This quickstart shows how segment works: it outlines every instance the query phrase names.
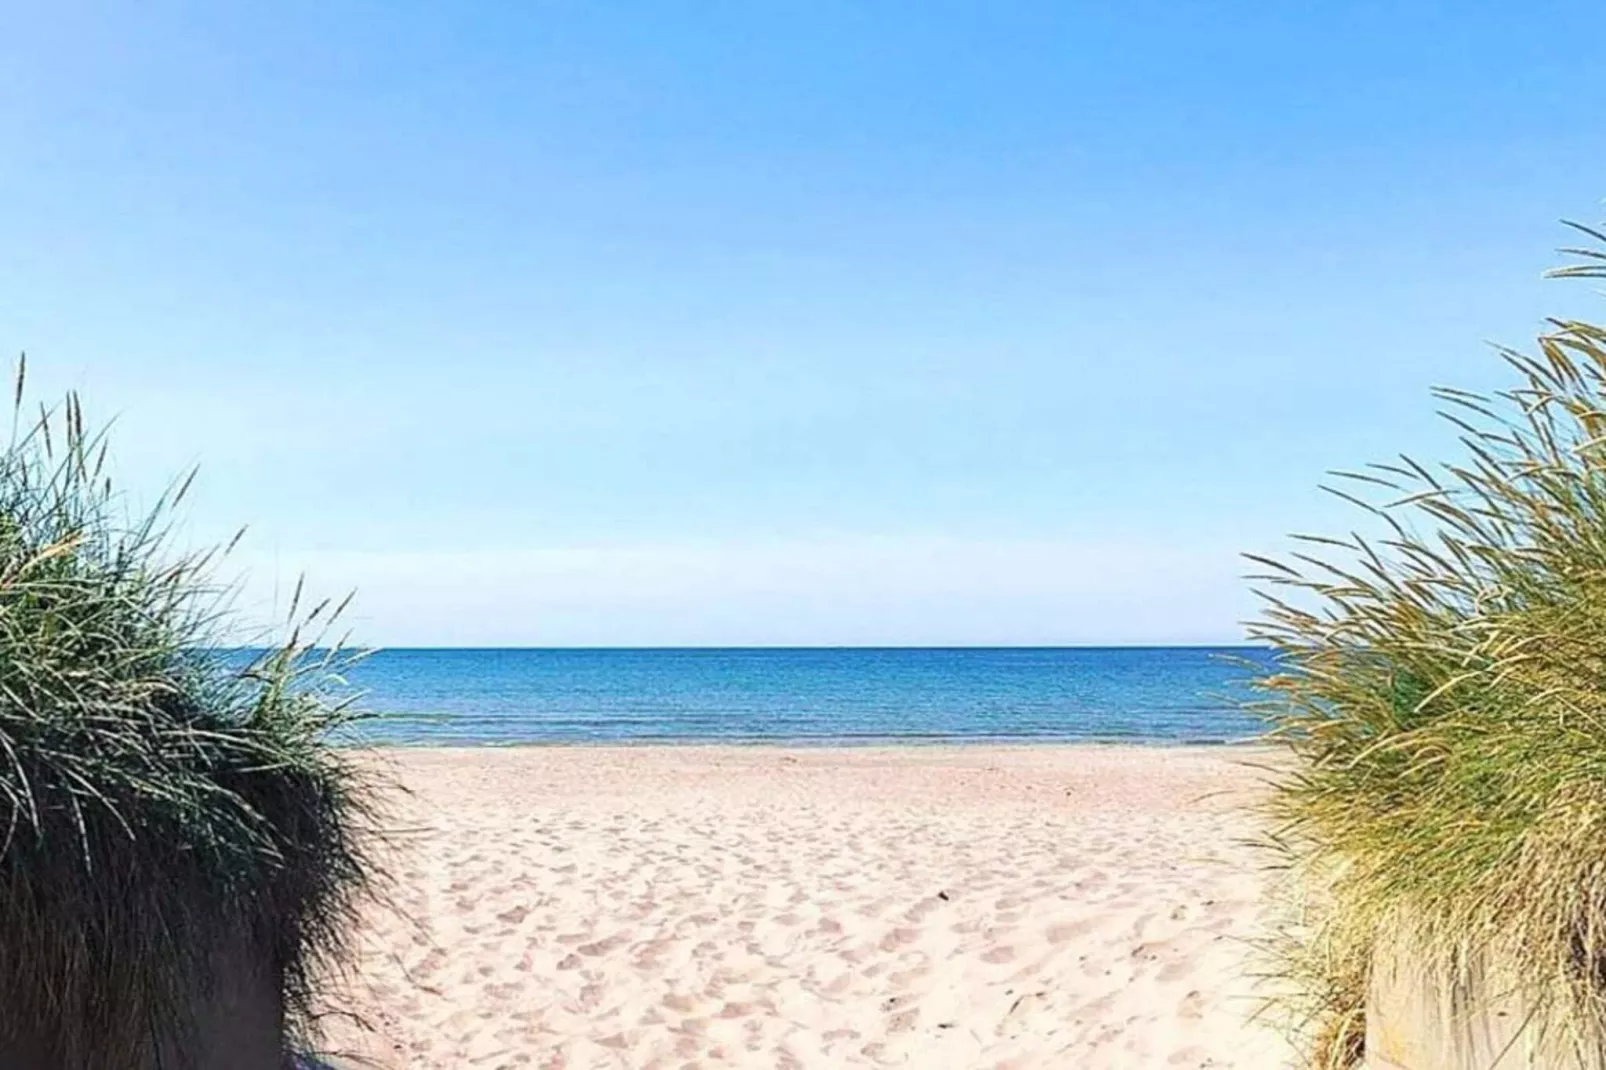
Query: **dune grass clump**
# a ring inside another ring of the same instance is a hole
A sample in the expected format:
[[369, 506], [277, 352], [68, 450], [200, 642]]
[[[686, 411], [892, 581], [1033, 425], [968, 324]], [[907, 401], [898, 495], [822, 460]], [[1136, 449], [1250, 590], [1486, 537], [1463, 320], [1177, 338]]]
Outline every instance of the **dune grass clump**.
[[278, 985], [291, 1032], [305, 1023], [314, 971], [339, 945], [368, 868], [361, 848], [367, 796], [357, 774], [326, 737], [352, 714], [320, 684], [332, 663], [296, 637], [250, 662], [218, 650], [224, 600], [209, 578], [213, 555], [173, 556], [164, 529], [182, 486], [142, 520], [130, 522], [104, 474], [105, 439], [86, 431], [77, 401], [25, 421], [20, 416], [0, 459], [0, 1050], [27, 1051], [44, 1065], [76, 1070], [155, 1065], [162, 1043], [181, 1049], [197, 992], [206, 991], [220, 939], [249, 947]]
[[[1311, 1065], [1330, 1069], [1357, 1065], [1363, 1056], [1368, 975], [1378, 947], [1411, 947], [1427, 975], [1464, 992], [1476, 992], [1484, 963], [1501, 963], [1500, 986], [1531, 1014], [1530, 1027], [1555, 1050], [1606, 1051], [1606, 327], [1560, 319], [1537, 342], [1537, 354], [1503, 351], [1516, 384], [1492, 397], [1442, 389], [1445, 416], [1459, 428], [1462, 457], [1434, 468], [1406, 459], [1341, 475], [1356, 492], [1335, 488], [1368, 512], [1379, 537], [1308, 538], [1287, 560], [1262, 559], [1268, 608], [1254, 631], [1281, 655], [1265, 706], [1294, 761], [1278, 775], [1268, 807], [1274, 844], [1304, 899], [1285, 936], [1281, 966], [1287, 1002], [1299, 1013]], [[1596, 275], [1601, 254], [1583, 251], [1593, 261], [1555, 274]]]

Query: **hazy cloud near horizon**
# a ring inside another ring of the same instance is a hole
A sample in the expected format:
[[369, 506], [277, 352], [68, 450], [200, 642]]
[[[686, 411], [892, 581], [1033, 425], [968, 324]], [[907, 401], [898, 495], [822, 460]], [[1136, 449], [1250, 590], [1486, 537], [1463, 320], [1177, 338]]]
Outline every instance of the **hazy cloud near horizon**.
[[[304, 603], [357, 591], [345, 622], [358, 640], [390, 646], [961, 645], [1217, 644], [1241, 641], [1241, 632], [1211, 626], [1222, 606], [1236, 606], [1246, 616], [1251, 602], [1236, 577], [1232, 548], [1181, 550], [1164, 542], [1111, 544], [1013, 540], [977, 541], [936, 537], [863, 537], [785, 542], [619, 544], [488, 552], [315, 554], [309, 559]], [[231, 564], [251, 577], [242, 587], [240, 605], [258, 620], [283, 617], [294, 579], [270, 580], [284, 562], [245, 555]]]

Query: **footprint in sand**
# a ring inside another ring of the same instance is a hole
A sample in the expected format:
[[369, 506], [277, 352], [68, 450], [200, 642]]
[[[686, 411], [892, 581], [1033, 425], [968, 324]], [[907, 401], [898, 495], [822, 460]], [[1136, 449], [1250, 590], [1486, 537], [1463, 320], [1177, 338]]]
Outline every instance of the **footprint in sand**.
[[1047, 941], [1052, 944], [1064, 943], [1090, 932], [1094, 929], [1097, 923], [1097, 919], [1086, 919], [1080, 921], [1053, 925], [1048, 930], [1046, 936]]
[[575, 949], [578, 953], [590, 957], [605, 955], [628, 942], [627, 938], [622, 935], [614, 935], [603, 940], [581, 945]]
[[898, 1012], [888, 1019], [886, 1027], [888, 1034], [894, 1034], [912, 1031], [917, 1026], [919, 1018], [919, 1008], [911, 1008], [906, 1010]]
[[1185, 961], [1178, 961], [1166, 964], [1155, 975], [1157, 980], [1161, 982], [1173, 982], [1188, 976], [1193, 970], [1193, 965]]
[[891, 952], [912, 944], [918, 941], [920, 933], [917, 929], [906, 927], [898, 927], [886, 934], [878, 944], [880, 951]]
[[888, 982], [897, 988], [907, 988], [928, 976], [932, 972], [928, 966], [918, 966], [913, 968], [888, 975]]

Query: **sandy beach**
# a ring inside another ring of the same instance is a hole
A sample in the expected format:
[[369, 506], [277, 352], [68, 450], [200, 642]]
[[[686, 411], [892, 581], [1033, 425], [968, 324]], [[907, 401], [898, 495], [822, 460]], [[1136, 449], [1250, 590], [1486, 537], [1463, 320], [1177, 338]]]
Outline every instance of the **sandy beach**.
[[394, 808], [392, 905], [370, 910], [359, 965], [339, 998], [370, 1030], [332, 1016], [327, 1039], [339, 1062], [395, 1067], [683, 1068], [914, 1067], [929, 1069], [1284, 1067], [1288, 1056], [1276, 1035], [1249, 1019], [1256, 1006], [1249, 946], [1261, 907], [1262, 883], [1240, 838], [1251, 831], [1235, 808], [1255, 787], [1240, 749], [1094, 746], [807, 748], [686, 746], [399, 750], [373, 758], [410, 791]]

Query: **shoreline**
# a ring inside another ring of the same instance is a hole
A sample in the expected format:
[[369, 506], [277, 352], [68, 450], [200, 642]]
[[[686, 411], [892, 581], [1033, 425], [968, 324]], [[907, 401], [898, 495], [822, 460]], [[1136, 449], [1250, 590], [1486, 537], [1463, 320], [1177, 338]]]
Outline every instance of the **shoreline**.
[[909, 737], [837, 737], [771, 737], [743, 738], [699, 737], [650, 738], [488, 740], [480, 742], [457, 740], [379, 741], [339, 742], [341, 749], [352, 751], [385, 751], [488, 750], [493, 751], [531, 749], [630, 749], [645, 748], [686, 749], [707, 748], [851, 751], [870, 749], [900, 750], [990, 748], [1129, 748], [1147, 750], [1199, 749], [1204, 750], [1279, 750], [1281, 746], [1262, 737], [1235, 739], [1181, 739], [1114, 737]]

